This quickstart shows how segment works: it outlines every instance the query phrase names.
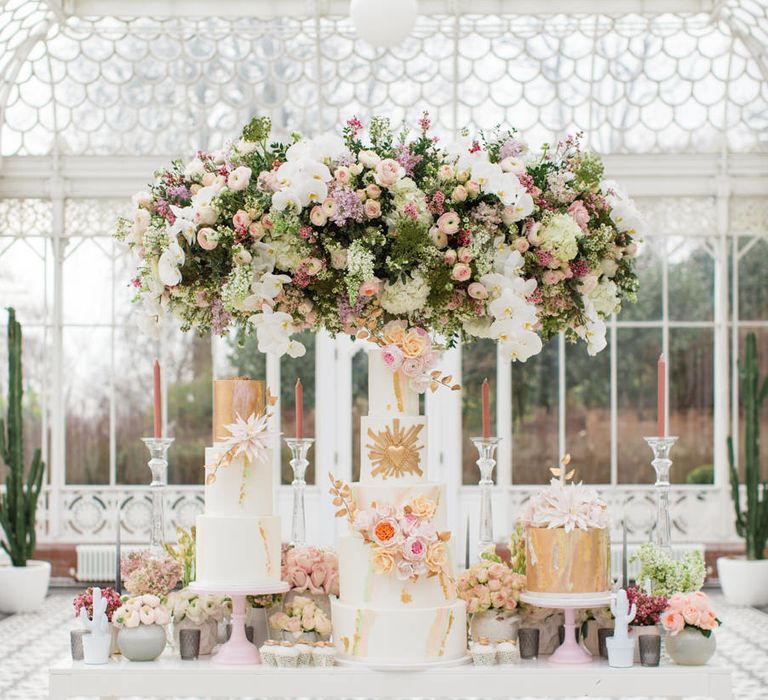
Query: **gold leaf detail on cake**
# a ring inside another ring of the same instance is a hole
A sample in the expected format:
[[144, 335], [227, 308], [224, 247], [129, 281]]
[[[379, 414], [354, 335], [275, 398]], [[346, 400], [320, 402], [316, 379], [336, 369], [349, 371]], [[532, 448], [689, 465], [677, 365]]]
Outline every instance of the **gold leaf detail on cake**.
[[424, 471], [420, 468], [419, 441], [419, 436], [424, 424], [414, 425], [406, 429], [400, 427], [400, 419], [394, 419], [392, 425], [377, 433], [372, 428], [368, 428], [368, 436], [373, 441], [365, 446], [369, 449], [368, 455], [374, 467], [371, 473], [372, 477], [380, 476], [385, 480], [390, 477], [399, 478], [407, 474], [422, 476]]
[[272, 563], [269, 545], [267, 535], [262, 523], [260, 521], [259, 526], [259, 530], [261, 538], [262, 538], [265, 551], [265, 557], [266, 561], [267, 573], [270, 577], [272, 574]]
[[349, 649], [350, 641], [348, 637], [343, 635], [340, 639], [343, 645], [344, 651], [344, 653], [348, 653]]
[[412, 601], [412, 597], [410, 593], [409, 593], [404, 589], [403, 588], [400, 598], [402, 603], [407, 604], [411, 603]]

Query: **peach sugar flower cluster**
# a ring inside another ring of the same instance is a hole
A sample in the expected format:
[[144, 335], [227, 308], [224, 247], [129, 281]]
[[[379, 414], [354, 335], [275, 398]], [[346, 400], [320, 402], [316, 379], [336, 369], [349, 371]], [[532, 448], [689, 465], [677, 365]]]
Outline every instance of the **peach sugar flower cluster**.
[[371, 558], [372, 567], [377, 574], [387, 574], [394, 571], [399, 579], [416, 581], [421, 576], [450, 576], [448, 569], [448, 552], [445, 544], [450, 538], [450, 532], [438, 532], [431, 522], [437, 509], [437, 501], [420, 496], [414, 497], [403, 507], [397, 508], [389, 504], [372, 503], [368, 508], [358, 510], [348, 486], [331, 477], [334, 504], [340, 507], [337, 517], [346, 516], [354, 529], [372, 549]]
[[689, 628], [698, 630], [707, 638], [721, 623], [712, 607], [709, 597], [700, 590], [688, 593], [676, 593], [669, 598], [669, 607], [661, 614], [661, 622], [665, 630], [675, 636], [684, 629]]

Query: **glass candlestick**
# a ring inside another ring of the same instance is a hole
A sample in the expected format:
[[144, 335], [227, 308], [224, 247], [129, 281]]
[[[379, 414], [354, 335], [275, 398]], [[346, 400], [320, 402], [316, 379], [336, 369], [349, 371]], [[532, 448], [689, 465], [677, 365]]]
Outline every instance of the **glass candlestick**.
[[669, 508], [669, 502], [670, 482], [669, 477], [672, 460], [668, 457], [672, 447], [678, 439], [675, 435], [664, 437], [648, 437], [644, 438], [653, 451], [654, 458], [651, 463], [656, 473], [655, 487], [657, 506], [656, 525], [654, 542], [658, 548], [667, 554], [671, 554], [671, 522]]
[[167, 454], [169, 448], [174, 438], [142, 438], [150, 453], [150, 459], [148, 463], [151, 472], [152, 480], [150, 484], [152, 499], [152, 506], [149, 550], [151, 558], [160, 558], [165, 556], [164, 494], [167, 483], [167, 469], [168, 465]]
[[492, 501], [493, 473], [496, 462], [494, 454], [500, 438], [496, 437], [472, 437], [472, 441], [479, 453], [479, 458], [476, 462], [480, 471], [480, 515], [479, 538], [478, 546], [481, 553], [495, 544], [493, 533]]
[[291, 534], [290, 543], [294, 546], [301, 546], [306, 544], [306, 527], [304, 497], [306, 484], [305, 475], [309, 462], [306, 456], [315, 439], [310, 438], [286, 438], [285, 441], [291, 451], [292, 455], [290, 462], [294, 477], [292, 482], [293, 492], [293, 504]]

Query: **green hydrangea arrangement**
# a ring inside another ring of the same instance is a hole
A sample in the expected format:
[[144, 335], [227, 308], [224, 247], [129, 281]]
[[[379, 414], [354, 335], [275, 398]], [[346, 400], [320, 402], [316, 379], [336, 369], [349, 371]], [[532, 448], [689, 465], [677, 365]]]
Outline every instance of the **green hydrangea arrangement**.
[[652, 543], [647, 543], [642, 545], [630, 559], [631, 562], [639, 561], [641, 566], [638, 580], [641, 584], [650, 581], [652, 595], [669, 597], [676, 593], [686, 593], [701, 590], [705, 579], [706, 569], [703, 554], [699, 551], [686, 552], [681, 559], [675, 560]]

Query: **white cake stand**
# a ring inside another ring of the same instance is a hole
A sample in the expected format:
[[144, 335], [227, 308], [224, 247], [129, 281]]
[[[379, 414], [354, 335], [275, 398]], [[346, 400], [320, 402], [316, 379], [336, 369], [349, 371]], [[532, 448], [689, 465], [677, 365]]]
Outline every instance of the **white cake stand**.
[[247, 595], [261, 595], [282, 593], [289, 590], [289, 583], [282, 581], [269, 586], [261, 586], [243, 585], [239, 586], [210, 584], [203, 582], [192, 582], [189, 587], [192, 592], [197, 593], [223, 595], [229, 596], [232, 600], [232, 630], [230, 638], [211, 659], [213, 663], [233, 665], [261, 664], [260, 654], [256, 646], [248, 641], [245, 634], [245, 603]]
[[522, 592], [519, 600], [528, 604], [543, 608], [562, 609], [564, 613], [564, 638], [563, 642], [550, 657], [549, 662], [563, 664], [576, 664], [591, 663], [592, 657], [578, 643], [576, 634], [575, 611], [579, 609], [598, 607], [609, 604], [613, 596], [612, 592], [573, 595], [563, 594], [540, 594], [528, 592]]

